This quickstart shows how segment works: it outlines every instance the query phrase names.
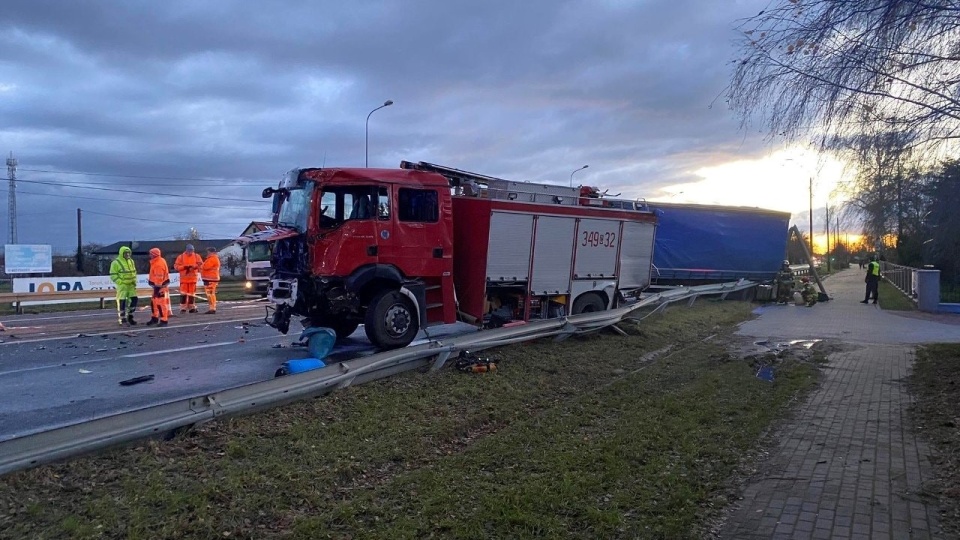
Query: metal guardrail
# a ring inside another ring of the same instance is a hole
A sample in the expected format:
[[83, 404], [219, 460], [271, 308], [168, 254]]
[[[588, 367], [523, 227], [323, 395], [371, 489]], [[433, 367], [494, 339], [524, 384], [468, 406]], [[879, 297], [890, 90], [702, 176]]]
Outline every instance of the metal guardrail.
[[626, 319], [632, 319], [638, 310], [686, 300], [691, 304], [701, 295], [719, 295], [724, 298], [731, 293], [756, 287], [756, 282], [741, 282], [678, 288], [649, 296], [634, 304], [613, 310], [533, 322], [520, 326], [478, 332], [407, 348], [379, 353], [330, 365], [321, 369], [283, 377], [103, 418], [0, 442], [0, 475], [156, 435], [224, 416], [252, 412], [297, 400], [326, 394], [340, 388], [375, 380], [413, 369], [429, 366], [431, 371], [439, 370], [453, 355], [465, 350], [475, 351], [545, 337], [565, 338], [575, 334], [599, 330]]
[[[115, 299], [115, 289], [94, 289], [92, 290], [33, 293], [23, 292], [0, 293], [0, 303], [14, 304], [17, 315], [22, 313], [22, 302], [34, 302], [74, 300], [100, 300], [100, 309], [105, 308], [106, 302]], [[230, 282], [221, 282], [218, 291], [223, 292], [241, 290], [245, 287], [243, 282]], [[138, 297], [150, 297], [153, 291], [149, 288], [136, 289]], [[173, 292], [178, 289], [172, 288]]]

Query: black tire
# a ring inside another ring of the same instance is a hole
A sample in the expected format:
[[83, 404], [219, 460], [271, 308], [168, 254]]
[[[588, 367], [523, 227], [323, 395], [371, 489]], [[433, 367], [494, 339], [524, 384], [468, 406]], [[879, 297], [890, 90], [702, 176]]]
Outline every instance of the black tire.
[[364, 326], [365, 332], [369, 340], [377, 347], [383, 349], [393, 349], [407, 346], [415, 337], [419, 331], [418, 317], [413, 304], [408, 298], [398, 291], [389, 290], [377, 294], [371, 301], [366, 312]]
[[314, 327], [324, 327], [332, 329], [336, 334], [338, 341], [346, 338], [353, 334], [359, 326], [360, 322], [340, 319], [333, 320], [324, 318], [322, 319], [312, 319], [310, 324]]
[[602, 297], [597, 293], [590, 292], [580, 295], [574, 302], [571, 311], [571, 315], [576, 315], [584, 313], [589, 313], [603, 311], [607, 308]]

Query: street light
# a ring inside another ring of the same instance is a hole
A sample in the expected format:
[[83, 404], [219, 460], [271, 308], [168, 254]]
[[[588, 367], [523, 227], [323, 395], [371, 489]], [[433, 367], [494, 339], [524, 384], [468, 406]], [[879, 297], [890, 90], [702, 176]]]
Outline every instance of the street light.
[[589, 165], [585, 165], [575, 170], [570, 173], [570, 187], [572, 187], [573, 175], [577, 172], [581, 170], [585, 169], [589, 167]]
[[386, 100], [384, 104], [372, 110], [368, 114], [366, 118], [365, 131], [365, 167], [368, 167], [368, 148], [369, 120], [371, 115], [376, 111], [382, 108], [389, 106], [393, 104], [393, 100]]

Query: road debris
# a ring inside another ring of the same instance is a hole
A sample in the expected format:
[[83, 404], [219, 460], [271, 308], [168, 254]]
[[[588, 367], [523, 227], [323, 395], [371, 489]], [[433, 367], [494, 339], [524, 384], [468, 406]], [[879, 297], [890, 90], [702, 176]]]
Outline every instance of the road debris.
[[454, 365], [459, 371], [467, 373], [484, 373], [496, 371], [497, 365], [495, 361], [489, 357], [480, 357], [468, 351], [461, 351]]
[[92, 373], [92, 371], [84, 369], [80, 369], [77, 371], [81, 374], [88, 374]]
[[120, 385], [125, 386], [129, 386], [137, 384], [154, 380], [155, 375], [152, 374], [136, 377], [119, 382]]
[[325, 367], [326, 365], [322, 360], [315, 358], [306, 358], [304, 359], [290, 360], [282, 364], [275, 373], [275, 377], [279, 377], [287, 375], [305, 372]]

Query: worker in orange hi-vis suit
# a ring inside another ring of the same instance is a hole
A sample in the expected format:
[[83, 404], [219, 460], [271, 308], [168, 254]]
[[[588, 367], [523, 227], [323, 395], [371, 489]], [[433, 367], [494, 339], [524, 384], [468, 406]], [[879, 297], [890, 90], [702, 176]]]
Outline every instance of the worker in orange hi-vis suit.
[[195, 253], [193, 244], [187, 244], [185, 251], [176, 258], [174, 265], [175, 270], [180, 273], [180, 313], [184, 313], [188, 311], [191, 313], [196, 313], [196, 289], [200, 268], [203, 262], [199, 254]]
[[153, 248], [149, 250], [150, 262], [150, 267], [148, 277], [148, 282], [154, 290], [151, 298], [152, 310], [152, 318], [146, 323], [148, 326], [158, 324], [165, 327], [168, 323], [169, 311], [169, 307], [167, 295], [170, 282], [170, 276], [168, 266], [166, 262], [162, 257], [159, 248]]
[[217, 304], [216, 293], [220, 278], [220, 270], [221, 264], [215, 247], [207, 247], [207, 257], [203, 262], [201, 266], [201, 279], [203, 280], [204, 292], [207, 298], [209, 304], [209, 308], [206, 314], [215, 314]]

